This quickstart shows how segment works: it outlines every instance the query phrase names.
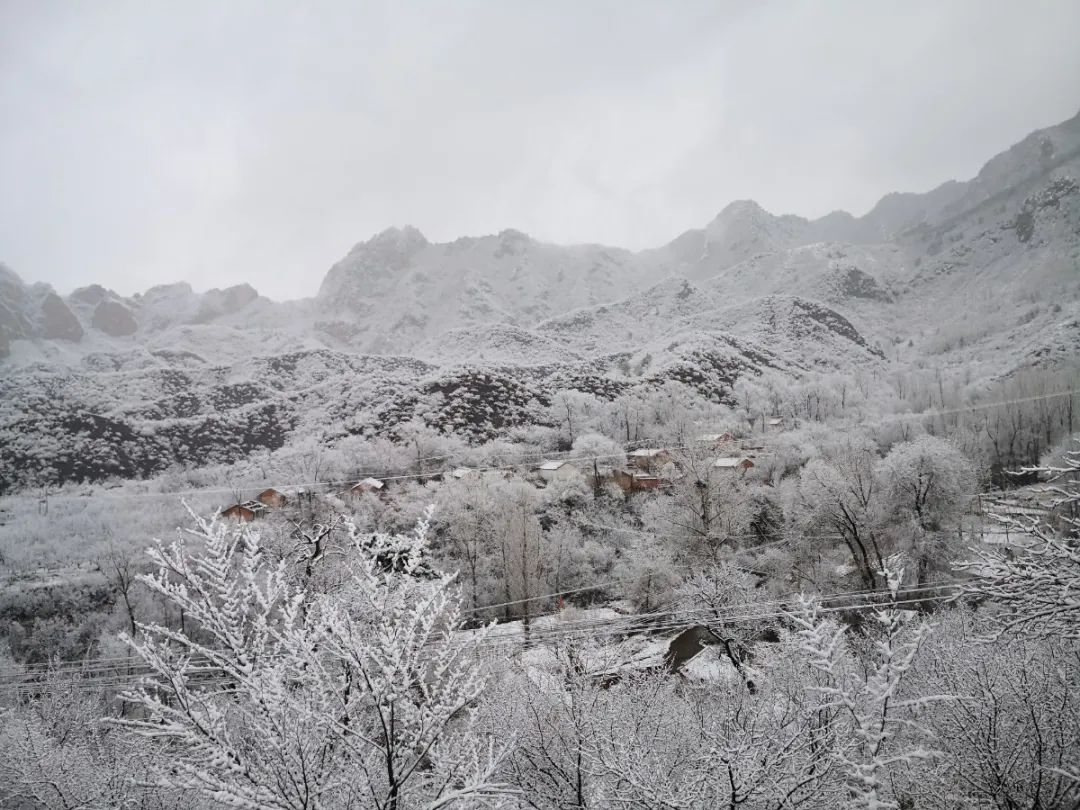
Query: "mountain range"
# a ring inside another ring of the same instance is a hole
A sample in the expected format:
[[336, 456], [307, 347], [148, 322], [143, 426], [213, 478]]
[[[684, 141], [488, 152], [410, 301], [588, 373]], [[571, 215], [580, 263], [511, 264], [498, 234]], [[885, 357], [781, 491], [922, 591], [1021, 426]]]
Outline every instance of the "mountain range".
[[29, 284], [0, 264], [0, 491], [40, 472], [61, 479], [146, 474], [174, 463], [200, 463], [280, 446], [298, 433], [380, 432], [415, 416], [476, 441], [529, 420], [553, 390], [575, 387], [605, 396], [672, 378], [689, 383], [709, 397], [724, 399], [736, 379], [770, 369], [795, 377], [814, 370], [886, 369], [890, 363], [914, 362], [964, 370], [973, 385], [1035, 365], [1075, 360], [1080, 346], [1080, 115], [1031, 135], [987, 162], [975, 178], [922, 193], [890, 193], [861, 218], [839, 211], [815, 220], [771, 214], [752, 201], [733, 201], [703, 228], [687, 231], [661, 247], [638, 252], [598, 245], [552, 246], [515, 231], [432, 244], [414, 227], [391, 228], [357, 245], [329, 270], [311, 299], [271, 302], [247, 284], [197, 294], [185, 283], [159, 286], [126, 298], [95, 284], [62, 296], [46, 284]]

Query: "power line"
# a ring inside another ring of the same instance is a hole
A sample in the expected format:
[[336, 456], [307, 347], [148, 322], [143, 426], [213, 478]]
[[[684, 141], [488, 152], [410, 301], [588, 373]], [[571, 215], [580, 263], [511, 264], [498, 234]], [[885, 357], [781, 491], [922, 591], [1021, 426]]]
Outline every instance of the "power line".
[[[723, 617], [707, 614], [691, 615], [684, 619], [634, 628], [626, 626], [602, 628], [593, 627], [546, 635], [535, 633], [512, 638], [502, 637], [481, 640], [472, 649], [495, 656], [501, 647], [522, 642], [531, 644], [550, 643], [563, 639], [572, 639], [584, 635], [586, 640], [600, 640], [608, 637], [628, 634], [634, 629], [655, 635], [659, 633], [667, 634], [710, 623], [721, 625], [742, 624], [792, 616], [794, 611], [782, 610], [770, 613]], [[136, 686], [149, 677], [151, 684], [157, 671], [144, 665], [143, 671], [129, 675], [118, 674], [110, 678], [90, 678], [64, 684], [64, 689], [98, 691]], [[953, 594], [923, 596], [879, 602], [816, 608], [817, 614], [873, 609], [895, 609], [903, 606], [907, 609], [917, 605], [947, 601], [954, 598]], [[15, 694], [27, 692], [56, 691], [55, 685], [38, 681], [0, 683], [0, 692]], [[197, 689], [232, 683], [234, 679], [228, 675], [199, 680], [192, 683]], [[207, 674], [223, 671], [221, 667], [207, 666], [199, 671]], [[926, 585], [918, 590], [928, 590]], [[882, 595], [890, 594], [885, 590]]]
[[[639, 631], [653, 634], [676, 629], [684, 629], [704, 623], [735, 624], [760, 621], [789, 616], [792, 611], [783, 607], [799, 597], [800, 593], [790, 593], [776, 599], [759, 601], [742, 606], [743, 613], [716, 614], [702, 609], [673, 611], [666, 607], [641, 614], [630, 614], [613, 617], [590, 618], [527, 630], [523, 627], [502, 633], [462, 630], [463, 634], [486, 632], [490, 633], [477, 641], [477, 648], [497, 648], [521, 642], [533, 644], [586, 635], [599, 638]], [[819, 613], [877, 608], [944, 600], [953, 596], [926, 596], [902, 600], [894, 598], [902, 594], [915, 594], [960, 587], [955, 581], [943, 580], [896, 589], [865, 589], [818, 595]], [[123, 668], [132, 669], [131, 664], [141, 671], [122, 676], [127, 679], [153, 672], [134, 656], [95, 660], [89, 664], [72, 661], [50, 664], [33, 665], [21, 671], [11, 670], [0, 672], [0, 677], [15, 679], [0, 683], [0, 688], [20, 683], [22, 678], [39, 675], [111, 673]], [[830, 605], [826, 603], [856, 598], [857, 604]], [[547, 613], [534, 619], [558, 617], [558, 613]], [[876, 596], [889, 598], [887, 602], [869, 600]], [[220, 670], [219, 666], [211, 664], [204, 670]], [[649, 621], [664, 616], [670, 617], [662, 622]], [[189, 659], [198, 665], [205, 657]], [[94, 678], [91, 685], [100, 685], [103, 680]], [[229, 653], [228, 649], [211, 652]], [[118, 662], [107, 666], [106, 661]]]

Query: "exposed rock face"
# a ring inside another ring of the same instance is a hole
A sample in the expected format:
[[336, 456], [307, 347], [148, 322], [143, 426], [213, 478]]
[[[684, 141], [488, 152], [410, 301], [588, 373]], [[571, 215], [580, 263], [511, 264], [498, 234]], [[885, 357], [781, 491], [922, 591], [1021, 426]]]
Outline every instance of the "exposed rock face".
[[232, 310], [239, 309], [246, 306], [254, 301], [258, 298], [258, 293], [253, 287], [248, 284], [241, 284], [227, 288], [222, 291], [223, 304], [227, 310]]
[[42, 336], [46, 339], [62, 339], [76, 342], [80, 341], [84, 333], [79, 321], [60, 297], [50, 290], [44, 296], [41, 302], [41, 328]]
[[113, 337], [130, 336], [138, 330], [138, 324], [130, 310], [123, 304], [118, 301], [106, 299], [97, 304], [92, 317], [92, 326]]
[[218, 318], [238, 311], [257, 300], [259, 296], [257, 291], [247, 283], [230, 287], [223, 290], [213, 289], [203, 295], [198, 310], [190, 320], [194, 323], [208, 323]]
[[353, 300], [369, 295], [373, 292], [384, 293], [391, 291], [400, 273], [410, 266], [414, 257], [430, 245], [422, 233], [411, 225], [403, 228], [389, 228], [366, 242], [356, 245], [347, 256], [332, 267], [322, 283], [318, 297], [329, 305], [344, 308]]
[[88, 286], [76, 289], [69, 297], [69, 301], [80, 304], [84, 304], [88, 306], [96, 306], [109, 297], [110, 292], [100, 285], [94, 284]]
[[833, 273], [833, 281], [836, 287], [837, 294], [842, 297], [863, 299], [882, 302], [888, 302], [892, 299], [887, 292], [880, 286], [876, 279], [854, 266], [842, 266], [836, 268]]

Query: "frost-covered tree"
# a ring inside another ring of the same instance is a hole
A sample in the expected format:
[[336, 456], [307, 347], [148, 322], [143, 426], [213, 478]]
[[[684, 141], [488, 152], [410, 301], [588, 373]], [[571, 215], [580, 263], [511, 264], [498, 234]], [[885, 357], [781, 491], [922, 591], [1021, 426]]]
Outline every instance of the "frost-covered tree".
[[705, 627], [744, 682], [751, 694], [757, 690], [753, 675], [748, 667], [751, 641], [762, 624], [751, 617], [767, 612], [760, 607], [753, 575], [732, 566], [718, 564], [687, 579], [676, 591], [677, 607], [676, 614], [685, 618], [691, 624], [697, 623]]
[[567, 447], [572, 446], [579, 436], [592, 430], [602, 410], [601, 401], [591, 394], [572, 389], [563, 389], [552, 394], [548, 415], [550, 422], [559, 426], [561, 443]]
[[526, 806], [546, 810], [622, 807], [643, 808], [804, 808], [839, 807], [839, 784], [823, 738], [813, 736], [813, 720], [803, 709], [804, 697], [796, 668], [776, 660], [764, 692], [753, 696], [739, 683], [722, 678], [690, 688], [667, 673], [639, 674], [619, 671], [619, 648], [588, 640], [561, 648], [550, 658], [532, 660], [511, 671], [494, 693], [497, 703], [481, 708], [496, 733], [515, 733], [519, 742], [506, 766], [507, 779], [522, 789]]
[[631, 535], [631, 539], [619, 550], [619, 556], [613, 572], [622, 584], [623, 593], [642, 611], [647, 613], [668, 602], [680, 580], [679, 569], [673, 558], [674, 550], [671, 543], [661, 536], [645, 532]]
[[899, 764], [890, 775], [916, 807], [949, 807], [945, 797], [956, 796], [955, 807], [1034, 808], [1075, 807], [1080, 800], [1080, 748], [1080, 669], [1075, 640], [1012, 635], [1005, 644], [985, 639], [993, 630], [993, 618], [985, 612], [958, 607], [942, 613], [906, 683], [908, 695], [953, 695], [955, 699], [939, 702], [921, 718], [941, 755], [933, 759]]
[[742, 472], [722, 471], [713, 467], [717, 453], [698, 442], [672, 452], [674, 464], [662, 471], [669, 476], [670, 499], [666, 500], [662, 511], [670, 533], [689, 544], [694, 553], [715, 560], [724, 544], [731, 545], [750, 532], [753, 511], [747, 495], [747, 482]]
[[498, 549], [502, 580], [506, 616], [520, 616], [528, 630], [530, 618], [540, 606], [534, 599], [544, 593], [545, 557], [541, 529], [536, 513], [538, 498], [535, 490], [525, 483], [513, 483], [501, 489], [502, 516]]
[[[822, 616], [813, 600], [802, 599], [802, 611], [792, 617], [799, 631], [801, 653], [819, 678], [808, 688], [809, 710], [818, 715], [834, 746], [831, 756], [846, 777], [848, 800], [845, 806], [880, 810], [904, 806], [889, 785], [889, 773], [898, 765], [927, 759], [937, 755], [927, 747], [929, 740], [925, 729], [917, 724], [919, 712], [930, 702], [945, 696], [906, 696], [901, 689], [931, 628], [923, 623], [909, 628], [906, 612], [889, 605], [874, 612], [875, 628], [861, 661], [856, 659], [843, 625]], [[881, 573], [895, 601], [904, 572], [891, 559]]]
[[880, 464], [879, 476], [885, 491], [885, 508], [891, 517], [908, 523], [916, 567], [916, 583], [925, 584], [932, 567], [942, 567], [951, 555], [948, 540], [955, 537], [953, 525], [970, 503], [975, 491], [976, 477], [973, 465], [952, 443], [933, 436], [925, 435], [893, 447]]
[[427, 519], [407, 536], [353, 534], [347, 577], [333, 592], [310, 593], [291, 586], [284, 562], [273, 565], [261, 551], [259, 533], [246, 524], [232, 529], [196, 518], [197, 528], [149, 551], [158, 572], [143, 577], [144, 584], [184, 610], [187, 631], [143, 623], [131, 646], [153, 674], [127, 696], [142, 712], [114, 723], [168, 752], [168, 765], [157, 773], [161, 782], [197, 791], [219, 802], [246, 809], [375, 807], [383, 810], [497, 805], [504, 790], [492, 780], [500, 755], [473, 728], [469, 707], [485, 687], [476, 653], [481, 634], [463, 638], [457, 631], [460, 610], [452, 578], [432, 574], [424, 559]]
[[496, 489], [484, 475], [475, 474], [448, 484], [440, 493], [438, 515], [444, 531], [448, 561], [457, 568], [464, 583], [465, 595], [470, 610], [478, 608], [485, 599], [488, 603], [497, 601], [483, 584], [494, 577], [491, 571], [499, 545], [500, 503], [496, 496]]
[[883, 582], [880, 576], [885, 557], [881, 547], [880, 536], [885, 517], [881, 505], [881, 488], [877, 468], [877, 450], [871, 441], [855, 437], [833, 452], [831, 459], [814, 459], [808, 463], [802, 473], [796, 503], [798, 507], [796, 518], [799, 528], [810, 533], [832, 531], [838, 534], [850, 553], [851, 559], [865, 586], [873, 590]]
[[601, 492], [603, 484], [602, 470], [618, 466], [625, 460], [623, 447], [617, 442], [601, 434], [595, 433], [588, 433], [577, 436], [573, 443], [571, 454], [575, 459], [579, 459], [579, 468], [586, 472], [586, 476], [596, 495]]
[[130, 742], [119, 731], [99, 722], [101, 715], [109, 711], [108, 702], [89, 677], [56, 671], [48, 674], [37, 686], [39, 693], [34, 701], [0, 709], [0, 807], [54, 810], [113, 808], [168, 808], [190, 806], [193, 795], [157, 787], [151, 781], [153, 767], [165, 764], [158, 758], [161, 752], [152, 752]]
[[974, 560], [959, 566], [973, 576], [964, 586], [965, 593], [989, 599], [1002, 609], [998, 617], [1000, 631], [1080, 639], [1080, 472], [1080, 449], [1064, 454], [1061, 466], [1050, 468], [1030, 468], [1023, 471], [1043, 473], [1051, 478], [1048, 487], [1053, 500], [1046, 515], [1015, 515], [1004, 504], [991, 510], [991, 515], [1009, 529], [1010, 545], [1000, 549], [974, 549]]

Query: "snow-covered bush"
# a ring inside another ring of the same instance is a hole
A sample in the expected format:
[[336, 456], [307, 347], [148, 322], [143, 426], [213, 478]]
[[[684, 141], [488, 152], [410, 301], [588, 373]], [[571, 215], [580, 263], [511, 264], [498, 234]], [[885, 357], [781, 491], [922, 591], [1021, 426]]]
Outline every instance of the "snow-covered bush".
[[156, 775], [162, 782], [190, 789], [237, 808], [372, 807], [382, 810], [495, 805], [504, 790], [492, 780], [501, 753], [473, 727], [469, 707], [486, 685], [476, 654], [482, 633], [460, 636], [458, 597], [452, 578], [427, 573], [424, 553], [428, 518], [410, 535], [355, 535], [339, 588], [323, 593], [308, 593], [290, 584], [286, 562], [272, 563], [261, 550], [259, 533], [246, 524], [232, 529], [196, 518], [195, 529], [149, 551], [158, 571], [142, 578], [148, 587], [183, 610], [185, 630], [145, 623], [130, 644], [153, 674], [125, 697], [140, 707], [140, 713], [113, 722], [169, 752], [169, 765]]

